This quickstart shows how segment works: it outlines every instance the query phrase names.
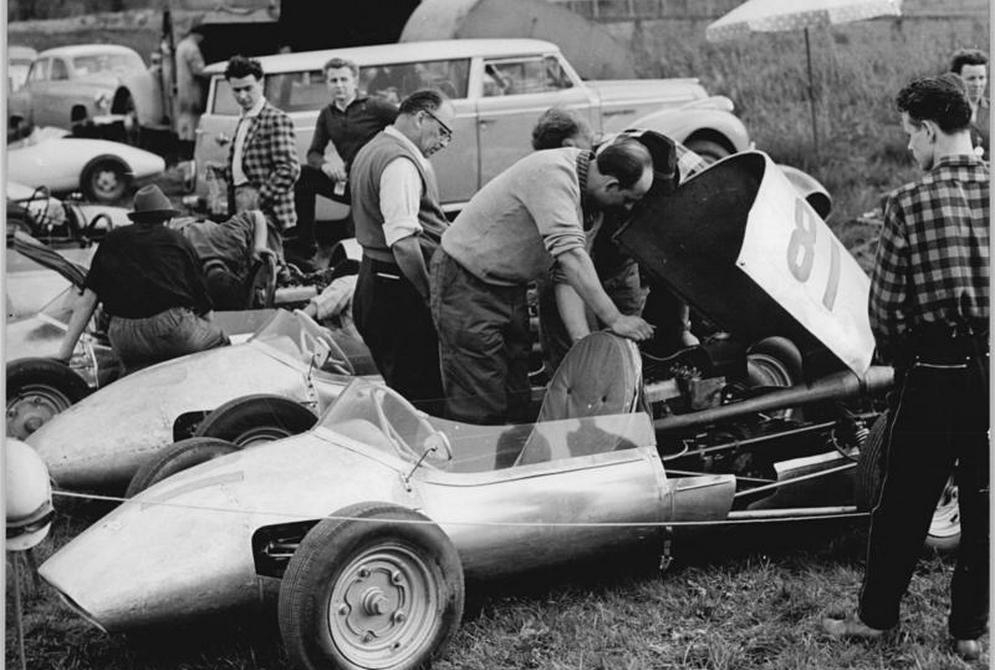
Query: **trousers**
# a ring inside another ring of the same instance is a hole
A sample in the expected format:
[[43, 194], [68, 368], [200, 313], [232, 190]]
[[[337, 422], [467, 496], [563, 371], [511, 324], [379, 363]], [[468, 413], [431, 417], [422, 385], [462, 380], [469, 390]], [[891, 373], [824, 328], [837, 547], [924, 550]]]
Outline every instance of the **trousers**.
[[940, 496], [952, 475], [958, 488], [961, 529], [961, 540], [951, 584], [951, 607], [948, 622], [949, 633], [956, 639], [976, 639], [984, 633], [988, 618], [989, 570], [989, 447], [988, 440], [989, 376], [986, 338], [963, 336], [910, 351], [892, 402], [884, 455], [884, 477], [878, 500], [872, 512], [866, 569], [860, 594], [859, 616], [867, 625], [881, 629], [891, 628], [899, 622], [900, 601], [910, 582]]
[[388, 386], [394, 389], [420, 409], [432, 415], [440, 416], [443, 410], [443, 392], [439, 362], [438, 340], [429, 310], [422, 297], [395, 264], [377, 261], [364, 256], [361, 262], [352, 304], [353, 319], [356, 327], [370, 351], [376, 365]]
[[432, 316], [439, 334], [440, 358], [448, 418], [479, 424], [496, 424], [528, 421], [530, 387], [528, 379], [528, 357], [531, 344], [528, 326], [526, 286], [498, 286], [485, 283], [473, 275], [440, 248], [433, 257], [431, 268], [431, 300]]
[[196, 314], [191, 309], [175, 307], [146, 318], [132, 319], [112, 317], [108, 331], [108, 335], [113, 350], [129, 372], [166, 360], [220, 346], [228, 345], [230, 341], [218, 325]]
[[[295, 245], [303, 254], [313, 254], [316, 248], [315, 225], [315, 195], [321, 195], [338, 202], [347, 204], [351, 201], [347, 187], [342, 194], [336, 192], [336, 183], [320, 170], [309, 165], [302, 165], [300, 176], [294, 187], [295, 207], [298, 217], [296, 226], [297, 234]], [[334, 232], [332, 242], [353, 236], [352, 220], [350, 216], [340, 230]]]

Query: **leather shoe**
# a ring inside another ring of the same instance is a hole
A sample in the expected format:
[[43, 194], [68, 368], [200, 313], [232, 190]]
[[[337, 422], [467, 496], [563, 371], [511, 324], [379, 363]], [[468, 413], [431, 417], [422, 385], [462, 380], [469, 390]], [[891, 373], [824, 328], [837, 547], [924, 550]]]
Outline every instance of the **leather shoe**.
[[855, 612], [845, 618], [824, 618], [822, 621], [822, 627], [825, 632], [834, 637], [845, 638], [876, 639], [881, 638], [893, 629], [879, 629], [870, 627], [863, 622]]
[[973, 661], [979, 659], [981, 654], [981, 643], [975, 639], [956, 639], [953, 645], [955, 654], [965, 661]]

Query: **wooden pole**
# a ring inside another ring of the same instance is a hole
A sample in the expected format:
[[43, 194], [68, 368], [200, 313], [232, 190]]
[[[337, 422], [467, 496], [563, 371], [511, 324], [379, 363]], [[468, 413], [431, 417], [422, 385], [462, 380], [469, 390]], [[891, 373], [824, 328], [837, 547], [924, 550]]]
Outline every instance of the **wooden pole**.
[[808, 89], [810, 104], [814, 152], [817, 161], [818, 160], [819, 146], [816, 110], [816, 103], [814, 90], [812, 64], [810, 43], [809, 28], [804, 28], [807, 63], [808, 73]]

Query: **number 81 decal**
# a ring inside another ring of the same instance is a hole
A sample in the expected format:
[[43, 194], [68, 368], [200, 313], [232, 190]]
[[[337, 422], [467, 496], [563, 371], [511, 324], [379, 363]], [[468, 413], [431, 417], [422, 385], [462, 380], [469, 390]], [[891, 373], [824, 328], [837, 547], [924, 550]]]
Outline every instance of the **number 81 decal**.
[[[806, 283], [812, 274], [815, 258], [815, 247], [819, 222], [801, 199], [796, 199], [794, 218], [795, 227], [791, 235], [787, 249], [787, 265], [793, 277], [801, 283]], [[831, 312], [836, 300], [840, 276], [840, 251], [838, 243], [830, 236], [830, 266], [828, 278], [821, 302]]]

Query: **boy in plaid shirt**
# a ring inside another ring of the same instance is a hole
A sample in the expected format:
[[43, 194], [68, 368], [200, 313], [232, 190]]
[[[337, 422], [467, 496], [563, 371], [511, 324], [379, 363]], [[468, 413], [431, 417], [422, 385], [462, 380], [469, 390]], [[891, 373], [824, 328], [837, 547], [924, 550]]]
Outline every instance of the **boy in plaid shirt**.
[[871, 286], [869, 310], [879, 356], [896, 367], [896, 392], [892, 398], [880, 496], [872, 513], [866, 569], [857, 612], [844, 619], [825, 619], [824, 630], [837, 637], [878, 638], [898, 626], [900, 601], [908, 586], [940, 496], [952, 474], [959, 489], [961, 538], [957, 563], [952, 579], [949, 627], [956, 653], [966, 660], [978, 659], [988, 618], [989, 482], [988, 410], [989, 406], [988, 333], [989, 311], [989, 170], [973, 151], [970, 132], [971, 108], [962, 84], [950, 75], [915, 80], [900, 92], [896, 100], [912, 154], [925, 176], [895, 191], [888, 200]]

